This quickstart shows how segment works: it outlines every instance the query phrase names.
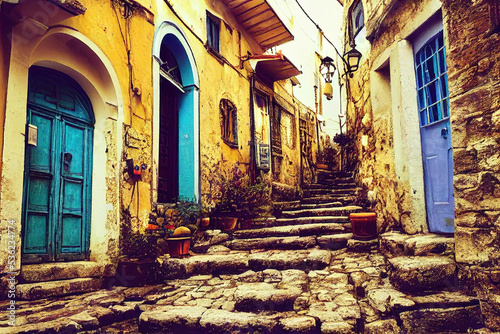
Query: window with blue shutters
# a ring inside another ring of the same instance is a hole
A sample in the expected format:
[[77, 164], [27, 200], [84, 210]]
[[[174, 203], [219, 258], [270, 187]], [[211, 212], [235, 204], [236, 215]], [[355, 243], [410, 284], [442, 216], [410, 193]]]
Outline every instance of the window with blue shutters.
[[421, 126], [425, 126], [449, 117], [449, 95], [447, 77], [446, 57], [442, 30], [427, 42], [416, 54], [416, 66], [417, 92]]

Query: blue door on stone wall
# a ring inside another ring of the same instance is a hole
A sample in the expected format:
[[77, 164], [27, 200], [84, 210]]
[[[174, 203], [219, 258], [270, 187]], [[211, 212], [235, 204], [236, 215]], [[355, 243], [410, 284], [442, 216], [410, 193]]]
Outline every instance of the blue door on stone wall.
[[440, 233], [454, 233], [453, 164], [450, 121], [449, 98], [447, 78], [446, 57], [442, 30], [420, 48], [416, 54], [416, 72], [418, 95], [424, 175], [427, 215], [430, 231]]
[[[38, 67], [30, 68], [27, 114], [27, 130], [25, 150], [22, 247], [23, 263], [31, 263], [53, 261], [80, 260], [88, 258], [90, 227], [92, 155], [94, 117], [90, 101], [78, 84], [69, 77], [56, 71]], [[28, 141], [30, 129], [32, 134]]]

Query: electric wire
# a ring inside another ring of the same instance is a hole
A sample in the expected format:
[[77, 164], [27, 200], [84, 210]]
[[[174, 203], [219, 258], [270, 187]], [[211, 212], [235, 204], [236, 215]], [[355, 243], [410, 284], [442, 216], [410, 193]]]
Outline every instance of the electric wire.
[[321, 33], [323, 37], [334, 49], [338, 56], [340, 56], [343, 61], [343, 57], [339, 52], [335, 45], [330, 41], [321, 28], [311, 17], [307, 12], [302, 6], [299, 1], [300, 0], [295, 0], [299, 7], [310, 21], [312, 22]]

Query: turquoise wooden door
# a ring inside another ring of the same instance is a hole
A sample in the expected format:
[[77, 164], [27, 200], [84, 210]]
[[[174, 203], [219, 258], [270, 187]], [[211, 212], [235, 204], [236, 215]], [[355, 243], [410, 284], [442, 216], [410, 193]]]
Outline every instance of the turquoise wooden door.
[[36, 145], [26, 143], [23, 207], [23, 237], [22, 246], [24, 263], [72, 260], [82, 260], [88, 257], [90, 226], [92, 157], [94, 119], [90, 101], [78, 84], [65, 75], [49, 69], [34, 67], [30, 70], [27, 116], [27, 123], [38, 130]]

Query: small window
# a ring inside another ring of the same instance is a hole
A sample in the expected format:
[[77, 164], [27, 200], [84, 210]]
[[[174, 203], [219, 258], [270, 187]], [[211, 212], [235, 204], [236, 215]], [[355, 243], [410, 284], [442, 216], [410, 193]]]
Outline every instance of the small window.
[[350, 18], [350, 22], [351, 40], [355, 40], [354, 39], [362, 29], [364, 26], [364, 18], [362, 0], [358, 0], [351, 8]]
[[237, 110], [233, 103], [226, 99], [221, 99], [220, 104], [220, 112], [221, 132], [221, 136], [225, 143], [234, 148], [238, 148], [237, 125]]
[[447, 77], [446, 56], [442, 31], [427, 42], [416, 54], [415, 61], [417, 85], [417, 94], [421, 125], [422, 126], [436, 122], [449, 117], [449, 97]]
[[207, 13], [207, 47], [208, 47], [213, 51], [220, 53], [220, 24], [221, 20], [212, 14], [208, 12]]

